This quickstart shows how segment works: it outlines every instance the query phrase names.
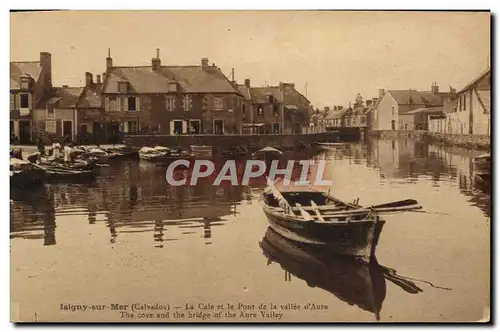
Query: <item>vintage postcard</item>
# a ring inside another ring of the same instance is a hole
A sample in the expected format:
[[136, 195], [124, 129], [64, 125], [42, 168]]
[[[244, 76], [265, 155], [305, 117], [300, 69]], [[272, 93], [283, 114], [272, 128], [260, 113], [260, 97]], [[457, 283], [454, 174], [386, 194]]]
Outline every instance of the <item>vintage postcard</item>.
[[491, 284], [491, 70], [491, 12], [343, 11], [43, 11], [10, 13], [10, 314], [11, 322], [118, 322], [122, 323], [257, 322], [279, 323], [298, 322], [490, 322]]

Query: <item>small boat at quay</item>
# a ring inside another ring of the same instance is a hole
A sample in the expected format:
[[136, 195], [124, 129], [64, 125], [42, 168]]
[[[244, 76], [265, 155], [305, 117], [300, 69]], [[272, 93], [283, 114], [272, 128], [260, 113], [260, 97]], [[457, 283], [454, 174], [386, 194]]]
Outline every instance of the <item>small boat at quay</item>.
[[223, 151], [220, 153], [223, 157], [228, 158], [236, 158], [245, 156], [249, 153], [248, 149], [244, 146], [236, 146], [236, 147]]
[[473, 171], [476, 175], [483, 176], [490, 176], [491, 168], [491, 155], [489, 154], [484, 154], [473, 158], [472, 162], [473, 164]]
[[190, 148], [192, 153], [197, 157], [209, 158], [213, 157], [213, 148], [212, 146], [202, 145], [191, 145]]
[[168, 163], [177, 160], [181, 159], [190, 161], [194, 160], [194, 154], [188, 152], [180, 149], [175, 150], [167, 147], [157, 146], [153, 148], [148, 147], [144, 147], [139, 150], [140, 159], [151, 162], [156, 163]]
[[43, 165], [39, 166], [45, 173], [45, 180], [49, 182], [61, 182], [72, 181], [70, 182], [90, 181], [95, 179], [96, 173], [92, 170], [73, 169], [69, 167], [62, 166], [62, 165], [53, 166]]
[[347, 143], [337, 142], [316, 142], [316, 144], [317, 146], [324, 150], [334, 150], [338, 148], [344, 147], [346, 144]]
[[16, 158], [10, 158], [10, 186], [16, 188], [28, 188], [37, 186], [42, 185], [45, 175], [44, 171], [40, 169], [33, 164], [24, 160]]
[[287, 190], [279, 190], [273, 184], [263, 191], [263, 209], [271, 228], [282, 236], [291, 240], [315, 246], [323, 247], [339, 255], [353, 256], [369, 263], [373, 257], [379, 234], [377, 230], [381, 230], [385, 221], [378, 214], [400, 212], [421, 209], [417, 201], [409, 199], [400, 201], [367, 207], [359, 206], [358, 202], [346, 203], [325, 193], [311, 189], [303, 189], [299, 191]]

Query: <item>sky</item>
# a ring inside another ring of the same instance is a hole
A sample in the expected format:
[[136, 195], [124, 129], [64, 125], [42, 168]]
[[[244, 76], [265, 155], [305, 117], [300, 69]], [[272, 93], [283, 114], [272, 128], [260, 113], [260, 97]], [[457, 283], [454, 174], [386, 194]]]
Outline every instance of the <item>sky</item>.
[[359, 93], [366, 99], [377, 97], [379, 88], [429, 90], [433, 82], [437, 82], [441, 91], [454, 87], [460, 89], [488, 67], [490, 51], [490, 13], [464, 12], [346, 12], [324, 11], [65, 11], [51, 12], [10, 13], [11, 61], [37, 61], [41, 51], [52, 53], [53, 85], [83, 86], [87, 70], [95, 75], [105, 72], [105, 58], [110, 47], [114, 65], [149, 65], [159, 47], [162, 65], [199, 65], [205, 56], [230, 78], [232, 67], [237, 81], [242, 83], [248, 77], [252, 86], [276, 85], [280, 82], [294, 82], [296, 88], [308, 97], [315, 107], [346, 105]]

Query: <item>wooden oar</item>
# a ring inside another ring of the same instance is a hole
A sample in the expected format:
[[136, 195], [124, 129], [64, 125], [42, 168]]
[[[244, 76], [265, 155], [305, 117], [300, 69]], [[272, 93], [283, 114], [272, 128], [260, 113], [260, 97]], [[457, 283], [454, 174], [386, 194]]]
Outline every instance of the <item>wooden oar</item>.
[[300, 213], [301, 213], [302, 218], [307, 221], [314, 221], [314, 218], [307, 212], [303, 209], [299, 203], [296, 203], [297, 208], [298, 208]]
[[416, 200], [410, 199], [398, 201], [383, 204], [373, 205], [368, 208], [373, 210], [378, 213], [383, 213], [400, 212], [416, 210], [423, 208]]
[[312, 200], [311, 201], [311, 205], [313, 208], [315, 213], [318, 218], [319, 221], [323, 222], [325, 221], [320, 212], [316, 203]]

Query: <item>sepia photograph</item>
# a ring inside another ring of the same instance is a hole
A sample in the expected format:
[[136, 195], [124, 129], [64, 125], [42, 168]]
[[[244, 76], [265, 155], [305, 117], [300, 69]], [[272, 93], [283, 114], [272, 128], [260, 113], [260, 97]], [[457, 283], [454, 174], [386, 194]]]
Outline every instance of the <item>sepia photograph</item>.
[[492, 15], [491, 11], [273, 10], [49, 10], [10, 12], [10, 228], [9, 251], [10, 322], [15, 323], [479, 323], [491, 323], [492, 229], [491, 221], [492, 53]]

